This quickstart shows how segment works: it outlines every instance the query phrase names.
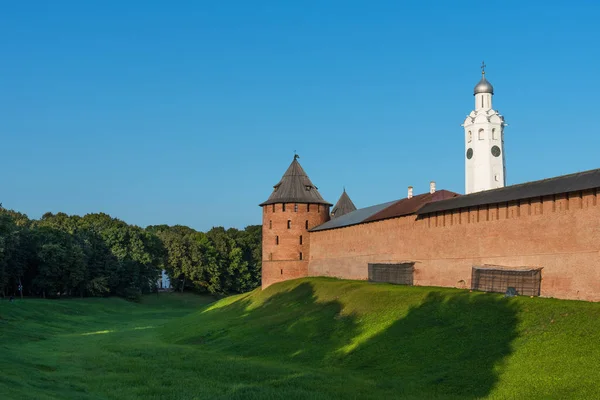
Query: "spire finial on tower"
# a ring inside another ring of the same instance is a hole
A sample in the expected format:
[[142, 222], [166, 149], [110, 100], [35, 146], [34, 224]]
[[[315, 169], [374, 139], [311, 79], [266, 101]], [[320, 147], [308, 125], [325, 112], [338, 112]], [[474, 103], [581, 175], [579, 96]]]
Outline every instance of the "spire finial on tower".
[[481, 68], [482, 72], [482, 76], [486, 75], [485, 74], [485, 70], [486, 66], [483, 60], [482, 62]]
[[300, 158], [298, 154], [297, 155], [296, 150], [294, 150], [294, 160], [298, 160], [296, 159]]

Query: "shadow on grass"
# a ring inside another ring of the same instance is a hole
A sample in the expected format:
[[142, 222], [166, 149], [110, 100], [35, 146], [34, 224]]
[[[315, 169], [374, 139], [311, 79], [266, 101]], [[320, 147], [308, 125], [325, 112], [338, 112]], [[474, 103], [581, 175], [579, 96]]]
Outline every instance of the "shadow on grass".
[[[384, 393], [392, 393], [400, 397], [435, 398], [478, 398], [488, 395], [498, 380], [502, 362], [511, 352], [511, 342], [516, 338], [517, 312], [515, 303], [496, 295], [462, 292], [431, 291], [420, 304], [409, 309], [405, 316], [395, 321], [386, 329], [362, 343], [348, 354], [339, 352], [364, 330], [357, 315], [342, 315], [343, 304], [337, 301], [318, 302], [311, 283], [302, 283], [289, 291], [272, 295], [260, 306], [252, 308], [248, 298], [208, 312], [202, 318], [202, 328], [191, 326], [188, 336], [182, 331], [179, 343], [204, 345], [206, 348], [240, 356], [253, 357], [271, 361], [300, 363], [313, 368], [334, 368], [359, 376], [362, 382]], [[399, 294], [398, 302], [404, 298]]]
[[171, 332], [177, 343], [186, 344], [204, 344], [213, 349], [222, 350], [244, 356], [259, 356], [283, 358], [291, 358], [297, 361], [315, 362], [325, 358], [330, 350], [348, 342], [356, 335], [358, 326], [353, 316], [341, 316], [342, 305], [338, 302], [318, 302], [310, 283], [303, 283], [288, 291], [276, 294], [266, 299], [260, 306], [253, 308], [251, 300], [246, 298], [220, 308], [208, 311], [201, 317], [201, 326], [193, 322], [188, 326], [189, 332], [177, 330]]
[[511, 343], [517, 336], [517, 307], [514, 302], [495, 295], [483, 294], [431, 292], [420, 305], [411, 308], [406, 316], [396, 321], [387, 330], [372, 338], [347, 357], [343, 362], [347, 368], [366, 372], [376, 378], [378, 388], [393, 388], [397, 395], [431, 397], [480, 398], [489, 394], [498, 380], [503, 361], [512, 351]]

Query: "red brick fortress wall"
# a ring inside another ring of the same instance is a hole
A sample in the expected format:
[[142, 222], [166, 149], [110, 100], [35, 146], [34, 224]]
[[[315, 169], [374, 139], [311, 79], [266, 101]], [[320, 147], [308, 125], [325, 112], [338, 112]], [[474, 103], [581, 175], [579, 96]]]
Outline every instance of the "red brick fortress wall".
[[308, 262], [310, 255], [310, 239], [308, 230], [329, 220], [329, 206], [320, 204], [281, 203], [277, 204], [271, 204], [263, 206], [262, 242], [262, 289], [276, 282], [308, 276]]
[[351, 279], [368, 279], [368, 262], [415, 262], [414, 284], [420, 285], [470, 288], [472, 267], [476, 265], [490, 264], [511, 267], [542, 267], [541, 296], [600, 301], [600, 208], [598, 190], [592, 190], [451, 211], [447, 211], [418, 218], [414, 215], [330, 230], [311, 232], [309, 276], [332, 276]]

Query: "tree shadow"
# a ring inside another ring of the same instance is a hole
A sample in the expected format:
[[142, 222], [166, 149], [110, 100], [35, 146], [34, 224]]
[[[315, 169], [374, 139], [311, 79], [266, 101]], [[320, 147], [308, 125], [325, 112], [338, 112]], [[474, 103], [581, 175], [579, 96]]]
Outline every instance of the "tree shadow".
[[[517, 307], [515, 302], [497, 295], [459, 291], [432, 291], [418, 305], [411, 308], [387, 328], [361, 343], [349, 352], [344, 352], [366, 328], [358, 315], [345, 313], [343, 304], [338, 301], [319, 301], [311, 283], [303, 282], [283, 292], [266, 297], [261, 305], [252, 304], [249, 296], [217, 309], [208, 309], [194, 324], [190, 320], [188, 332], [178, 331], [178, 343], [202, 345], [209, 349], [238, 356], [305, 365], [311, 368], [322, 368], [329, 371], [336, 370], [352, 375], [354, 384], [368, 385], [378, 393], [408, 398], [450, 398], [473, 399], [488, 395], [498, 380], [503, 361], [511, 352], [511, 343], [517, 336]], [[218, 313], [218, 318], [203, 318], [213, 313]], [[403, 290], [426, 290], [423, 288], [402, 288]], [[398, 301], [404, 300], [399, 290]], [[335, 389], [329, 386], [328, 391], [335, 393]]]
[[188, 333], [177, 331], [178, 344], [203, 344], [215, 349], [242, 356], [249, 356], [270, 359], [291, 359], [298, 362], [319, 363], [337, 348], [349, 344], [352, 338], [358, 334], [358, 325], [353, 315], [341, 315], [343, 305], [337, 301], [319, 302], [310, 283], [302, 283], [289, 290], [267, 297], [263, 303], [257, 306], [247, 296], [226, 306], [204, 312], [209, 313], [218, 312], [218, 318], [202, 319], [202, 326], [192, 326]]
[[516, 302], [494, 294], [461, 292], [455, 293], [431, 292], [420, 305], [411, 308], [407, 315], [393, 323], [387, 330], [372, 338], [349, 355], [343, 362], [347, 368], [364, 371], [376, 378], [378, 388], [392, 388], [400, 396], [430, 398], [480, 398], [489, 394], [498, 380], [504, 359], [512, 352], [511, 342], [517, 337], [518, 309]]

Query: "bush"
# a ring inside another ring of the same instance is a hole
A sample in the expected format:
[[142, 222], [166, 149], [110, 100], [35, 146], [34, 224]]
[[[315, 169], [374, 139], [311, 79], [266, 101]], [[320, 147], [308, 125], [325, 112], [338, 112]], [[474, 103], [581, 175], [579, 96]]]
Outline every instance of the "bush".
[[126, 288], [124, 292], [123, 297], [128, 301], [136, 302], [136, 303], [141, 301], [142, 295], [141, 289], [134, 287], [128, 287], [130, 288]]

